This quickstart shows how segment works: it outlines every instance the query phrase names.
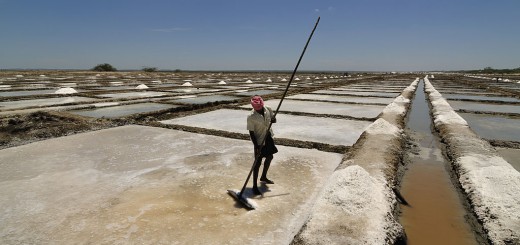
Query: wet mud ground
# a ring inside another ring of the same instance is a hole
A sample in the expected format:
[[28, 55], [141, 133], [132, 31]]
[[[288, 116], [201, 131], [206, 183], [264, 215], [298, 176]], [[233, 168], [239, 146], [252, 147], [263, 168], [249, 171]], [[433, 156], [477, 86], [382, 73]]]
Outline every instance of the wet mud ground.
[[[222, 109], [244, 110], [243, 106], [248, 104], [250, 93], [269, 90], [263, 99], [276, 101], [283, 92], [286, 83], [281, 79], [288, 78], [288, 74], [261, 74], [227, 73], [210, 74], [198, 73], [176, 74], [158, 74], [116, 73], [112, 74], [80, 73], [51, 72], [42, 77], [37, 73], [24, 74], [24, 77], [15, 77], [17, 73], [2, 73], [0, 79], [1, 91], [26, 92], [19, 95], [0, 96], [0, 147], [4, 149], [48, 139], [128, 125], [146, 125], [168, 130], [177, 129], [200, 134], [208, 134], [226, 138], [248, 140], [247, 136], [225, 131], [178, 125], [162, 125], [159, 121], [198, 115]], [[398, 78], [394, 76], [350, 77], [342, 77], [337, 74], [329, 75], [301, 74], [300, 80], [294, 81], [288, 96], [311, 95], [299, 98], [298, 102], [327, 102], [345, 106], [357, 104], [368, 106], [380, 106], [384, 109], [384, 99], [395, 97], [399, 88], [404, 88], [414, 79], [410, 76]], [[73, 110], [87, 110], [105, 106], [116, 107], [120, 105], [142, 103], [156, 103], [175, 106], [175, 108], [131, 114], [120, 117], [90, 117], [73, 114]], [[55, 90], [64, 84], [71, 85], [80, 92], [74, 95], [96, 100], [68, 103], [57, 105], [40, 105], [36, 104], [17, 108], [8, 108], [3, 104], [33, 99], [64, 98], [72, 95], [40, 94], [34, 90]], [[472, 83], [469, 78], [445, 77], [445, 80], [433, 80], [434, 86], [451, 85], [456, 84], [472, 90], [467, 93], [487, 92], [510, 97], [518, 97], [514, 90], [505, 88], [483, 89], [484, 85]], [[368, 122], [374, 121], [377, 115], [339, 114], [332, 112], [297, 111], [296, 107], [283, 112], [288, 115], [308, 116], [310, 121], [313, 117], [330, 118]], [[332, 144], [288, 138], [279, 142], [285, 146], [303, 148], [313, 148], [328, 152], [345, 153], [351, 143], [339, 144]], [[113, 226], [107, 223], [106, 229], [121, 229], [118, 238], [124, 237], [134, 241], [144, 241], [145, 236], [135, 237], [133, 225]], [[147, 212], [154, 208], [145, 205], [140, 207], [133, 207], [133, 221], [137, 220], [139, 215], [153, 215]], [[520, 144], [516, 141], [496, 139], [490, 141], [507, 149]], [[150, 86], [146, 91], [162, 94], [136, 94], [135, 85], [144, 84]], [[209, 99], [202, 103], [196, 101], [198, 96], [204, 101], [203, 96], [222, 96], [222, 100]], [[252, 80], [255, 86], [247, 85], [246, 80]], [[187, 82], [192, 83], [193, 87], [182, 86]], [[153, 178], [155, 173], [165, 176], [160, 172], [149, 172]], [[124, 199], [128, 201], [140, 197], [135, 196]], [[226, 85], [216, 85], [220, 81], [226, 81]], [[150, 217], [145, 219], [141, 226], [150, 221]], [[384, 88], [389, 88], [390, 93], [384, 93]], [[349, 103], [349, 98], [360, 98]], [[374, 102], [363, 103], [363, 99], [369, 102], [372, 97]], [[143, 199], [155, 197], [146, 194]], [[127, 98], [123, 93], [133, 93]], [[87, 224], [78, 220], [80, 226]], [[318, 96], [329, 96], [328, 100]], [[194, 99], [193, 103], [189, 103], [189, 99]], [[85, 232], [85, 241], [89, 241]], [[266, 79], [273, 79], [268, 84]], [[502, 103], [506, 105], [512, 105], [508, 102]], [[201, 216], [202, 222], [207, 218]], [[166, 240], [173, 239], [167, 235]], [[122, 216], [125, 211], [119, 210]]]

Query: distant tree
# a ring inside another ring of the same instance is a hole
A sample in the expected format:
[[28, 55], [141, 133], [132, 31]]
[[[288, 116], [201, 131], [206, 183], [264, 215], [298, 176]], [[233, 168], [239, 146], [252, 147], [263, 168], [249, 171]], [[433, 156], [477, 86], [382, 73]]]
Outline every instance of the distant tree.
[[174, 72], [177, 73], [183, 71], [180, 69], [175, 69]]
[[99, 64], [97, 65], [93, 68], [91, 69], [94, 71], [102, 71], [100, 72], [109, 71], [116, 71], [118, 70], [111, 65], [107, 63], [103, 63], [105, 64]]
[[147, 72], [156, 72], [158, 69], [155, 67], [144, 67], [142, 70], [142, 71]]

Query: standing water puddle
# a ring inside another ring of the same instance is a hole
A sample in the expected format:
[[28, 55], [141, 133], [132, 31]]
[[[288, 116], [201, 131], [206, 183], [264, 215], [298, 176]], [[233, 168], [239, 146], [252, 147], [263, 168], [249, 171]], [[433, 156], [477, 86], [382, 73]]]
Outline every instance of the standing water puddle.
[[446, 169], [446, 163], [441, 149], [439, 139], [431, 133], [431, 123], [428, 104], [425, 99], [424, 84], [422, 80], [418, 86], [409, 116], [407, 125], [409, 134], [415, 146], [407, 155], [408, 165], [402, 180], [401, 193], [411, 206], [401, 206], [400, 222], [405, 229], [408, 244], [478, 244], [474, 233], [465, 218], [466, 212], [455, 188]]

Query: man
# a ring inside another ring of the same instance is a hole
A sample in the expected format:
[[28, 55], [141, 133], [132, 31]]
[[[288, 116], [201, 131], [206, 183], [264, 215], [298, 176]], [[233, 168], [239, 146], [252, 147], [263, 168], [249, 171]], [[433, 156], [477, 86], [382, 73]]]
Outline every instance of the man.
[[[264, 106], [263, 100], [260, 96], [256, 95], [251, 98], [251, 104], [253, 108], [247, 119], [247, 129], [249, 130], [250, 136], [254, 146], [255, 156], [255, 160], [253, 174], [253, 194], [260, 195], [261, 193], [258, 188], [257, 184], [259, 169], [263, 158], [265, 158], [263, 171], [260, 180], [265, 183], [269, 184], [273, 184], [275, 183], [267, 178], [267, 172], [270, 166], [270, 164], [273, 158], [273, 154], [277, 153], [278, 151], [274, 143], [272, 129], [267, 132], [270, 122], [275, 123], [276, 119], [272, 110], [269, 106]], [[264, 141], [265, 136], [265, 143]]]

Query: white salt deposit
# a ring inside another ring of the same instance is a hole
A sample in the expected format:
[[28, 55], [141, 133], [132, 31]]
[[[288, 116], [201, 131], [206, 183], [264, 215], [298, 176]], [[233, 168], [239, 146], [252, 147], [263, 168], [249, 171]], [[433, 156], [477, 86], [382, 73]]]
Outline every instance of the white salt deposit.
[[401, 134], [402, 130], [382, 118], [379, 118], [373, 123], [368, 126], [365, 130], [366, 134], [377, 135], [391, 135], [398, 136]]
[[284, 82], [288, 80], [287, 79], [284, 78], [280, 81]]
[[182, 86], [194, 86], [189, 82], [184, 82], [186, 83], [182, 84]]
[[[313, 215], [300, 235], [307, 244], [386, 244], [385, 238], [387, 233], [400, 228], [398, 223], [389, 224], [388, 218], [385, 214], [391, 213], [389, 199], [385, 194], [390, 191], [385, 189], [386, 184], [373, 177], [364, 169], [357, 165], [352, 165], [340, 170], [335, 171], [329, 180], [322, 195], [321, 195], [313, 209]], [[336, 227], [349, 227], [343, 232], [339, 232]]]
[[391, 113], [392, 114], [405, 115], [406, 111], [406, 107], [404, 106], [404, 102], [403, 104], [399, 103], [396, 103], [395, 101], [387, 105], [383, 110], [383, 114]]
[[66, 88], [61, 88], [56, 91], [55, 90], [55, 94], [71, 94], [78, 93], [75, 89], [68, 87]]
[[250, 80], [248, 80], [244, 83], [250, 83], [248, 84], [254, 83]]
[[265, 81], [267, 82], [272, 82], [272, 80], [270, 78]]
[[222, 81], [218, 82], [219, 85], [223, 85], [228, 84], [224, 81]]
[[155, 81], [151, 81], [151, 83], [156, 84], [160, 84], [163, 82], [160, 80], [153, 80]]
[[38, 75], [41, 77], [46, 77], [46, 75]]
[[[463, 190], [470, 200], [472, 208], [483, 227], [492, 244], [520, 244], [520, 201], [520, 172], [516, 171], [508, 162], [504, 160], [488, 142], [481, 139], [470, 130], [459, 127], [463, 120], [445, 103], [444, 98], [437, 96], [430, 96], [434, 113], [434, 120], [437, 127], [441, 124], [447, 129], [441, 132], [452, 152], [455, 157], [454, 162], [458, 167], [459, 181]], [[426, 77], [425, 80], [426, 91], [432, 94], [437, 92]]]
[[22, 75], [15, 75], [15, 77], [20, 78], [25, 77]]
[[121, 104], [117, 102], [103, 102], [101, 103], [96, 103], [92, 104], [93, 106], [97, 108], [105, 107], [116, 106]]
[[294, 79], [297, 81], [299, 81], [301, 79], [297, 77], [297, 78]]
[[141, 84], [137, 86], [136, 89], [148, 89], [149, 87], [148, 86], [144, 84]]

